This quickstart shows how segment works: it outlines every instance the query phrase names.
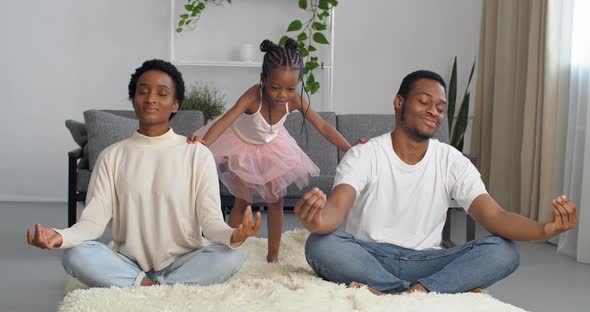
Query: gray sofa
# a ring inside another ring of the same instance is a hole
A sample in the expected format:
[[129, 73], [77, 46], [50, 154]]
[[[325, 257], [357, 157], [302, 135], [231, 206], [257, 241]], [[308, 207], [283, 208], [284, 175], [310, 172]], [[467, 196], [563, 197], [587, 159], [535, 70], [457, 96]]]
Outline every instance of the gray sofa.
[[[68, 225], [75, 224], [77, 202], [84, 201], [92, 167], [97, 155], [105, 147], [129, 136], [138, 127], [134, 111], [103, 111], [91, 110], [84, 113], [85, 124], [70, 120], [65, 122], [79, 148], [68, 153]], [[285, 127], [301, 147], [310, 157], [320, 169], [320, 176], [310, 178], [310, 184], [301, 191], [294, 185], [290, 186], [285, 197], [285, 207], [292, 207], [306, 191], [313, 187], [318, 187], [328, 194], [331, 190], [337, 165], [344, 154], [331, 144], [308, 122], [303, 126], [301, 113], [291, 113], [285, 123]], [[332, 112], [318, 112], [320, 116], [339, 131], [349, 142], [354, 143], [361, 137], [371, 138], [393, 130], [395, 122], [394, 115], [359, 114], [337, 115]], [[193, 132], [203, 125], [203, 115], [197, 111], [181, 111], [172, 119], [171, 124], [177, 133], [185, 135]], [[233, 197], [223, 185], [221, 185], [221, 200], [224, 213], [231, 209], [233, 202]], [[446, 118], [434, 137], [443, 142], [449, 142], [448, 135], [448, 124]], [[446, 246], [452, 246], [450, 239], [450, 214], [447, 214], [447, 223], [443, 232], [443, 237]], [[474, 239], [475, 228], [473, 220], [467, 216], [467, 240]], [[257, 203], [259, 207], [265, 203]]]

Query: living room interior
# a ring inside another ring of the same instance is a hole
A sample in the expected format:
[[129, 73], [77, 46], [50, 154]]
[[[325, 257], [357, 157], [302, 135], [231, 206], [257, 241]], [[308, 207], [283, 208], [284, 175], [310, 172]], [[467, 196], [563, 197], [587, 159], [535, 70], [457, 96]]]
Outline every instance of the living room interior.
[[[590, 47], [587, 42], [590, 26], [583, 16], [590, 14], [590, 6], [585, 0], [550, 1], [455, 0], [383, 1], [338, 1], [325, 31], [329, 44], [319, 44], [316, 54], [326, 68], [313, 70], [321, 89], [310, 97], [314, 111], [332, 113], [335, 124], [340, 116], [373, 115], [393, 115], [393, 99], [403, 77], [416, 69], [430, 69], [450, 81], [456, 59], [457, 116], [465, 93], [470, 93], [462, 152], [475, 157], [488, 191], [503, 207], [539, 222], [546, 221], [551, 211], [550, 199], [565, 192], [578, 204], [578, 223], [576, 228], [549, 242], [518, 242], [521, 263], [516, 273], [486, 290], [486, 297], [453, 297], [399, 298], [384, 301], [360, 295], [356, 310], [367, 311], [397, 303], [400, 310], [414, 311], [427, 308], [424, 301], [443, 311], [482, 304], [482, 311], [494, 311], [496, 306], [509, 311], [585, 311], [590, 301], [587, 295], [590, 288], [590, 206], [590, 166], [584, 166], [590, 158], [590, 138], [588, 134], [590, 81]], [[246, 88], [259, 82], [261, 55], [257, 46], [266, 38], [278, 42], [283, 35], [298, 35], [286, 30], [290, 22], [307, 16], [294, 0], [265, 1], [261, 0], [219, 1], [222, 5], [208, 4], [192, 30], [176, 31], [186, 0], [81, 1], [25, 2], [12, 0], [0, 3], [3, 81], [0, 85], [5, 95], [1, 160], [0, 165], [0, 271], [5, 280], [0, 287], [0, 311], [72, 311], [76, 304], [116, 301], [126, 301], [130, 297], [103, 290], [63, 297], [76, 288], [61, 266], [61, 250], [42, 251], [26, 244], [26, 230], [37, 222], [56, 229], [68, 226], [68, 153], [79, 147], [64, 124], [66, 120], [84, 121], [84, 112], [91, 110], [133, 110], [126, 91], [130, 75], [144, 60], [157, 58], [173, 62], [183, 74], [187, 86], [204, 83], [219, 91], [228, 110]], [[450, 209], [450, 240], [457, 244], [465, 242], [469, 225], [464, 210]], [[288, 232], [288, 245], [281, 250], [290, 266], [291, 254], [301, 250], [299, 232]], [[335, 296], [352, 294], [351, 290], [312, 284], [315, 280], [299, 282], [311, 286], [307, 291], [326, 291]], [[285, 210], [284, 232], [304, 228], [290, 209]], [[298, 301], [279, 298], [273, 310], [294, 310]], [[251, 284], [249, 295], [257, 296], [258, 287], [266, 291], [259, 296], [272, 295], [272, 284]], [[193, 296], [210, 296], [216, 291], [229, 293], [228, 289], [185, 290]], [[267, 235], [263, 208], [263, 225], [252, 248], [259, 248]], [[267, 269], [281, 277], [289, 276], [288, 269], [278, 264]], [[298, 288], [275, 290], [283, 297], [295, 296]], [[475, 225], [475, 239], [489, 234], [483, 227]], [[266, 270], [256, 263], [247, 274], [254, 275]], [[210, 299], [206, 310], [225, 310]], [[329, 310], [330, 301], [318, 296], [317, 301]], [[251, 310], [265, 310], [267, 306], [251, 306]], [[76, 210], [78, 216], [84, 205], [79, 202]], [[311, 275], [308, 271], [297, 268], [298, 273]], [[340, 302], [335, 299], [333, 309], [339, 309]], [[89, 308], [101, 311], [109, 306]], [[109, 241], [108, 232], [100, 239]]]

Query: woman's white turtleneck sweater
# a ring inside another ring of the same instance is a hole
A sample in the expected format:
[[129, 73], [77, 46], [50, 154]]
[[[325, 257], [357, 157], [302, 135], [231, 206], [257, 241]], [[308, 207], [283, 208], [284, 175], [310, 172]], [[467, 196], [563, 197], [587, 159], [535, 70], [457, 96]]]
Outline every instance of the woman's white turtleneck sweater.
[[84, 241], [96, 239], [101, 236], [108, 222], [112, 220], [112, 236], [114, 243], [114, 250], [137, 262], [144, 271], [154, 270], [159, 271], [171, 264], [179, 256], [201, 248], [206, 244], [201, 233], [210, 241], [230, 246], [230, 240], [233, 230], [224, 222], [220, 207], [219, 185], [216, 167], [212, 153], [202, 144], [187, 144], [185, 136], [177, 135], [171, 129], [159, 137], [148, 137], [136, 132], [129, 138], [108, 147], [101, 152], [92, 173], [87, 194], [86, 206], [79, 221], [69, 229], [57, 230], [64, 240], [60, 248], [71, 248]]

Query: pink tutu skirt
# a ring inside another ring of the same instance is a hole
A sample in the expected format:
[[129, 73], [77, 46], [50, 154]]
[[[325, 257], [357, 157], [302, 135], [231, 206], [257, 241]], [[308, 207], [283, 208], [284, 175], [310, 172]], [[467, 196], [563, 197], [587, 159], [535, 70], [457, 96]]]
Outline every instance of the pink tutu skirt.
[[[318, 176], [320, 171], [314, 163], [297, 144], [284, 127], [280, 129], [277, 135], [270, 143], [262, 144], [256, 144], [250, 143], [238, 136], [230, 126], [209, 148], [214, 156], [217, 166], [218, 174], [221, 181], [235, 197], [251, 202], [260, 202], [273, 203], [284, 197], [288, 186], [294, 183], [301, 189], [309, 183], [309, 176]], [[208, 125], [198, 130], [195, 134], [202, 138], [215, 121], [210, 121]]]

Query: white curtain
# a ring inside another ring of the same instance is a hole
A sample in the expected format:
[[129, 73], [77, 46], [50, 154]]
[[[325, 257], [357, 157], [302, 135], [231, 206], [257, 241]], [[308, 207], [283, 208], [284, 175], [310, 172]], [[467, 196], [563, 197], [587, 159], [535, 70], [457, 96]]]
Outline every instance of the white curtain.
[[590, 263], [590, 108], [590, 28], [590, 1], [584, 0], [567, 0], [565, 1], [550, 1], [550, 14], [553, 14], [548, 26], [558, 35], [556, 45], [559, 49], [560, 74], [559, 95], [561, 105], [557, 115], [559, 138], [565, 138], [557, 143], [557, 151], [556, 182], [557, 192], [568, 195], [576, 204], [578, 208], [578, 222], [577, 227], [559, 236], [557, 252], [575, 257], [578, 262]]

